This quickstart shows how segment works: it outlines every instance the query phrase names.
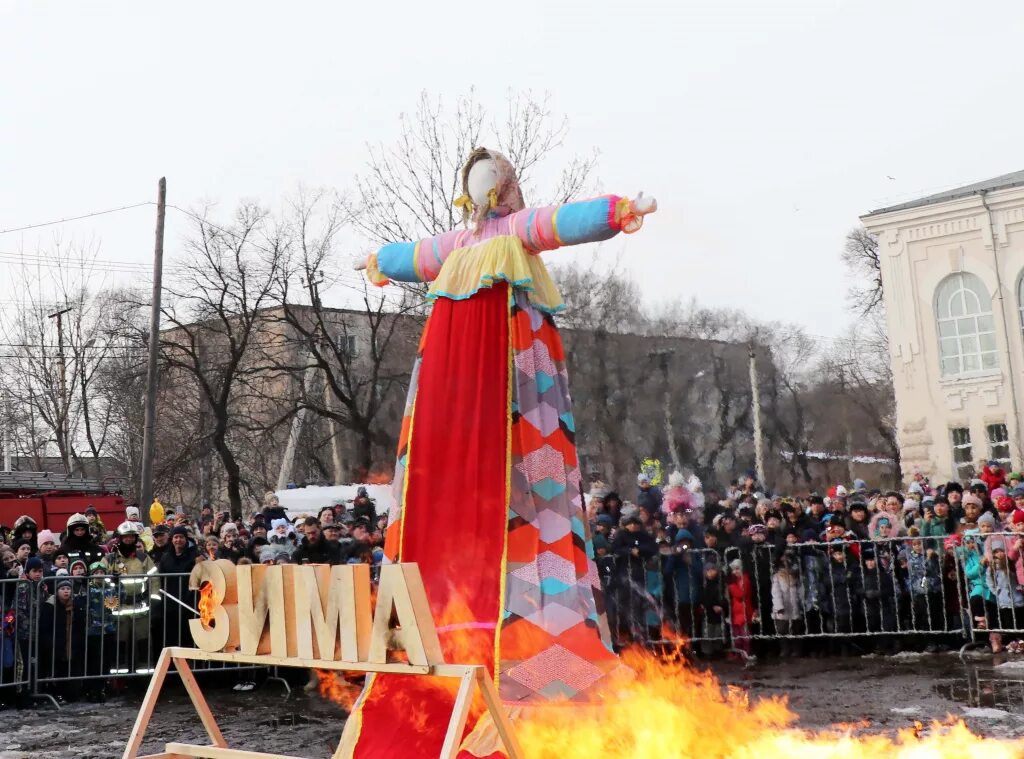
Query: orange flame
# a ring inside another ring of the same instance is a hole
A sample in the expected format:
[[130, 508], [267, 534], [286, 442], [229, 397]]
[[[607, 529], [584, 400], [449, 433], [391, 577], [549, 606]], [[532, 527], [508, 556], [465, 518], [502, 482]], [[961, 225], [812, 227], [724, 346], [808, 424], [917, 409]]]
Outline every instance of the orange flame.
[[[647, 756], [671, 759], [700, 756], [704, 759], [861, 759], [878, 756], [905, 759], [1007, 759], [1024, 756], [1024, 743], [974, 736], [963, 722], [952, 718], [926, 726], [918, 723], [893, 735], [867, 733], [868, 721], [836, 725], [821, 731], [800, 729], [785, 696], [751, 701], [745, 689], [722, 685], [711, 672], [693, 668], [682, 653], [686, 642], [665, 629], [659, 655], [642, 649], [624, 651], [621, 659], [630, 671], [609, 683], [588, 703], [562, 701], [535, 707], [510, 707], [519, 740], [527, 759], [592, 759], [596, 756], [621, 757]], [[492, 633], [472, 624], [472, 613], [461, 594], [453, 589], [447, 605], [435, 620], [448, 663], [473, 664], [488, 661], [493, 647]], [[410, 715], [426, 714], [421, 707], [422, 689], [408, 692], [396, 681], [387, 683], [387, 702], [395, 709]], [[358, 692], [345, 682], [338, 693], [338, 677], [321, 672], [321, 693], [349, 710]], [[477, 745], [487, 755], [498, 750], [497, 734], [482, 722]], [[425, 677], [430, 686], [454, 693], [458, 681]], [[476, 698], [468, 724], [473, 726], [485, 709]], [[427, 729], [424, 719], [416, 721], [417, 729]]]
[[382, 485], [391, 483], [393, 479], [393, 474], [384, 471], [368, 472], [364, 479], [364, 484], [377, 485]]
[[362, 689], [362, 683], [354, 683], [346, 679], [345, 673], [336, 671], [314, 670], [319, 680], [319, 692], [321, 696], [339, 705], [347, 712], [351, 712], [352, 708]]
[[208, 582], [204, 582], [200, 589], [198, 604], [198, 609], [200, 616], [200, 620], [205, 627], [213, 627], [211, 623], [213, 620], [217, 601], [215, 592], [212, 583]]
[[591, 759], [595, 756], [655, 756], [670, 759], [699, 756], [709, 759], [780, 759], [784, 758], [851, 759], [879, 756], [907, 759], [932, 759], [970, 757], [1005, 759], [1022, 756], [1024, 744], [975, 736], [959, 719], [901, 730], [894, 736], [861, 734], [867, 723], [840, 725], [821, 731], [802, 730], [796, 726], [797, 715], [790, 710], [785, 698], [766, 698], [751, 703], [742, 688], [723, 688], [712, 673], [697, 671], [681, 660], [665, 661], [646, 652], [628, 651], [622, 659], [636, 675], [610, 684], [593, 704], [564, 703], [525, 711], [516, 722], [517, 735], [528, 759]]

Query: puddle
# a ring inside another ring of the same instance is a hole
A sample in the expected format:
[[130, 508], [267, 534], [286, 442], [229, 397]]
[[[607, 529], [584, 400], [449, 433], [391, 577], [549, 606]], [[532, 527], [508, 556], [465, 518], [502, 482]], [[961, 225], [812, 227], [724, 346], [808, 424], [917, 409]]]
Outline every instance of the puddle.
[[297, 726], [311, 724], [321, 724], [322, 720], [312, 718], [307, 715], [294, 713], [279, 716], [260, 722], [260, 726], [273, 728]]
[[939, 682], [933, 688], [938, 695], [963, 705], [969, 709], [1000, 709], [1015, 715], [1024, 715], [1024, 680], [1001, 677], [990, 670], [978, 671], [969, 669], [965, 677], [957, 680]]

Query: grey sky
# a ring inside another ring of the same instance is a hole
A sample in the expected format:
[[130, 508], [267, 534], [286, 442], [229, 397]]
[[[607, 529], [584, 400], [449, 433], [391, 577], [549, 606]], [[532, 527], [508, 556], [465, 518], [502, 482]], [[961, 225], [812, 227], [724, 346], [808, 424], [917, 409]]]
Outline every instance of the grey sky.
[[[1020, 153], [1020, 45], [1024, 8], [1020, 2], [953, 2], [666, 0], [449, 4], [442, 13], [437, 3], [123, 2], [0, 1], [0, 229], [153, 198], [158, 176], [167, 175], [172, 202], [185, 206], [216, 199], [226, 213], [241, 196], [275, 204], [298, 184], [345, 187], [366, 159], [365, 142], [394, 139], [400, 111], [411, 110], [423, 88], [451, 100], [474, 84], [485, 104], [499, 107], [508, 87], [551, 92], [553, 107], [571, 119], [571, 149], [599, 148], [601, 187], [625, 195], [642, 189], [658, 198], [661, 210], [638, 235], [606, 245], [603, 256], [619, 254], [651, 300], [695, 296], [706, 304], [742, 307], [757, 317], [795, 321], [817, 334], [835, 334], [848, 322], [839, 249], [857, 215], [880, 205], [1024, 167]], [[64, 240], [97, 238], [105, 260], [147, 262], [151, 254], [153, 213], [147, 208], [63, 226]], [[36, 233], [0, 235], [0, 252], [35, 249], [52, 241], [53, 228]], [[181, 216], [171, 215], [167, 249], [173, 258], [185, 227]], [[0, 282], [10, 271], [0, 263]]]

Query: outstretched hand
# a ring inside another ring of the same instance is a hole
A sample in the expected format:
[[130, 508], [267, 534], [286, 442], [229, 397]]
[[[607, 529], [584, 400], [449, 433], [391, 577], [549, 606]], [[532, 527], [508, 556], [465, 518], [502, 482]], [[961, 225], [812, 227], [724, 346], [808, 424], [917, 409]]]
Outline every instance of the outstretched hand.
[[367, 255], [362, 255], [357, 257], [353, 265], [353, 269], [357, 271], [362, 271], [366, 269], [369, 256]]
[[641, 190], [631, 202], [631, 210], [636, 214], [641, 216], [657, 211], [657, 200], [653, 197], [645, 197]]

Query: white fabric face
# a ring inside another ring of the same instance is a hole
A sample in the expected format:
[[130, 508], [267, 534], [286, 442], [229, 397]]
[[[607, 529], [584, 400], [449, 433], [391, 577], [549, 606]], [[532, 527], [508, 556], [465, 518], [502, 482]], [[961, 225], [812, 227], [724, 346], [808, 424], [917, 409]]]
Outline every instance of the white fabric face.
[[497, 167], [493, 159], [486, 158], [477, 161], [470, 169], [467, 182], [470, 197], [476, 206], [487, 206], [489, 202], [488, 193], [496, 187], [498, 176]]

